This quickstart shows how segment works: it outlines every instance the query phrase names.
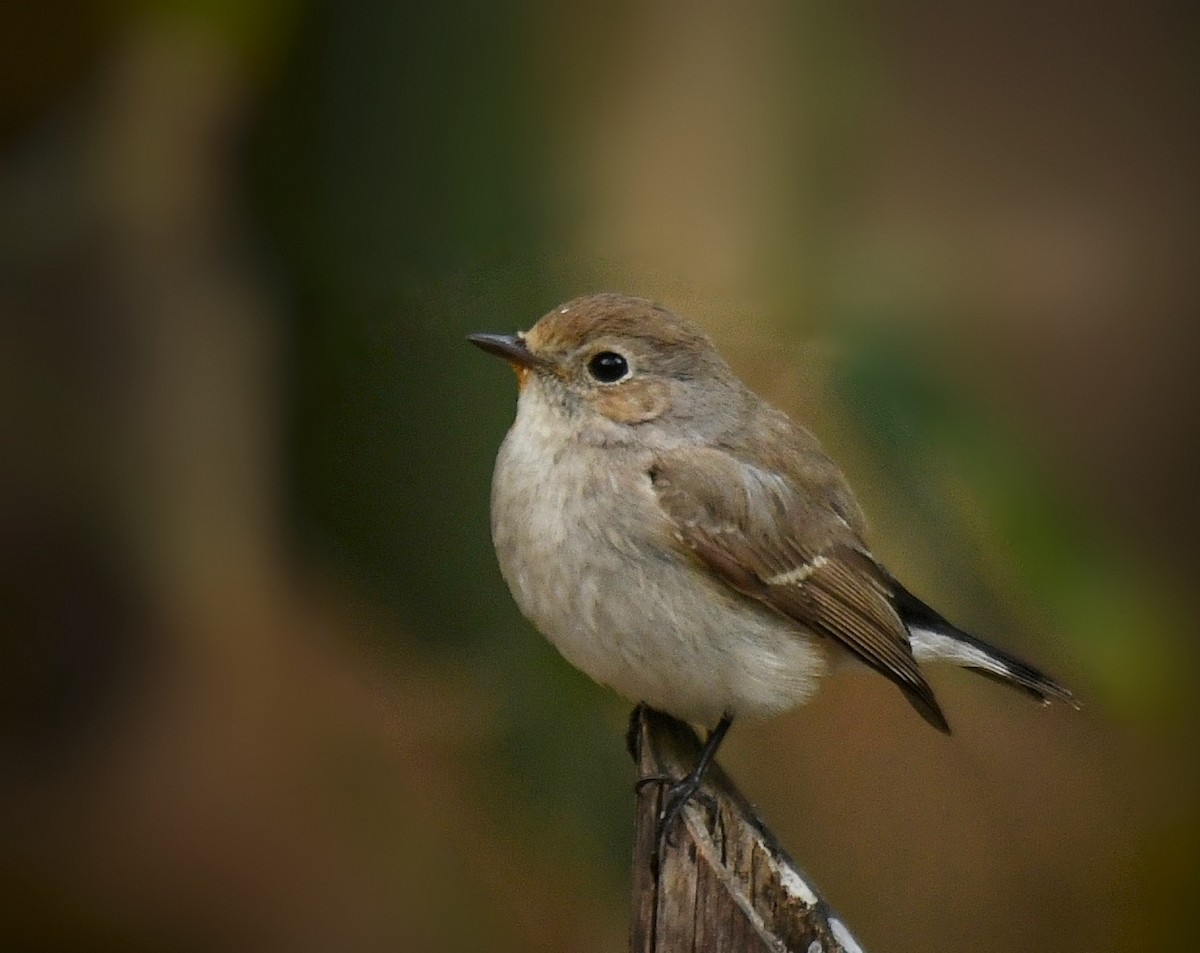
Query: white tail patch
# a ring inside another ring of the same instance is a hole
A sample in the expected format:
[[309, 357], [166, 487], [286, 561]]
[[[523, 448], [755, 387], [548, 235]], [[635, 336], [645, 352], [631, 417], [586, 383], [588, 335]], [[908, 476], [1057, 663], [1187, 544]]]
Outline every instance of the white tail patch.
[[909, 631], [910, 643], [914, 655], [918, 661], [944, 660], [963, 666], [976, 668], [1002, 675], [1010, 675], [1010, 670], [1006, 665], [988, 653], [975, 646], [927, 628], [911, 627]]

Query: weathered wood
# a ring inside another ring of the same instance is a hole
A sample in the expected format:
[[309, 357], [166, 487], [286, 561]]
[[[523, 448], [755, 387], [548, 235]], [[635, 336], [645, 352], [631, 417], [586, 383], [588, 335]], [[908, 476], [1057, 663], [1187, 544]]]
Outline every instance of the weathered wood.
[[[862, 953], [861, 948], [716, 763], [707, 774], [701, 793], [684, 810], [655, 865], [656, 831], [664, 784], [644, 784], [638, 793], [633, 868], [633, 907], [630, 936], [630, 953]], [[702, 746], [691, 729], [666, 715], [643, 708], [635, 712], [630, 733], [631, 748], [642, 778], [684, 776], [695, 764]]]

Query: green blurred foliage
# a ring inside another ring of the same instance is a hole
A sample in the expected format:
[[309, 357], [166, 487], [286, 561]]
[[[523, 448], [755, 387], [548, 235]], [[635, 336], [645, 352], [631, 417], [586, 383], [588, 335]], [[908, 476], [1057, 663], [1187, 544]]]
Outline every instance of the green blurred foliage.
[[291, 301], [289, 445], [293, 516], [304, 546], [402, 617], [405, 632], [431, 649], [468, 658], [505, 698], [496, 745], [479, 756], [501, 817], [525, 818], [544, 833], [535, 842], [549, 851], [567, 828], [589, 832], [615, 874], [626, 867], [628, 789], [604, 780], [630, 773], [616, 733], [592, 715], [604, 696], [528, 634], [497, 575], [487, 530], [490, 458], [467, 449], [495, 444], [511, 419], [516, 392], [507, 374], [464, 344], [471, 330], [515, 330], [567, 293], [552, 266], [542, 196], [535, 187], [546, 123], [530, 113], [524, 22], [513, 8], [486, 2], [424, 7], [379, 3], [332, 4], [310, 16], [254, 148], [263, 216], [281, 253]]
[[[992, 605], [1016, 593], [986, 593], [987, 580], [1015, 579], [1029, 611], [1018, 613], [1020, 627], [1067, 641], [1105, 703], [1120, 705], [1126, 716], [1160, 720], [1177, 717], [1186, 703], [1186, 683], [1174, 661], [1183, 608], [1169, 588], [1122, 553], [1117, 540], [1097, 527], [1064, 488], [1051, 481], [1026, 446], [1009, 434], [1005, 423], [951, 391], [922, 357], [919, 340], [899, 335], [880, 322], [856, 328], [844, 339], [845, 348], [832, 377], [838, 401], [862, 432], [877, 469], [884, 474], [897, 505], [921, 523], [913, 531], [937, 550], [925, 555], [955, 590]], [[1008, 564], [989, 567], [998, 557]]]
[[486, 541], [477, 530], [486, 523], [485, 461], [463, 455], [463, 447], [501, 429], [512, 407], [496, 399], [494, 368], [480, 367], [461, 339], [471, 329], [512, 327], [548, 298], [540, 268], [537, 200], [527, 187], [537, 129], [520, 110], [520, 46], [510, 11], [485, 2], [467, 8], [348, 2], [311, 12], [254, 150], [265, 219], [282, 254], [291, 302], [290, 433], [295, 512], [299, 525], [382, 598], [407, 611], [417, 636], [438, 641], [468, 639], [490, 619], [497, 598], [479, 598], [479, 573], [461, 569], [487, 565]]

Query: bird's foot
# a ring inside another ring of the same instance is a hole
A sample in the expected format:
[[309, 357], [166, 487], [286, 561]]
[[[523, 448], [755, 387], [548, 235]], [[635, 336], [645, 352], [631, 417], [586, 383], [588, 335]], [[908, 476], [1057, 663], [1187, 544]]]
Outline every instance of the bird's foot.
[[672, 832], [677, 818], [688, 802], [694, 799], [701, 800], [715, 817], [718, 805], [714, 798], [700, 790], [702, 783], [715, 754], [732, 723], [732, 716], [726, 713], [709, 734], [696, 765], [692, 771], [680, 779], [661, 774], [649, 775], [638, 780], [635, 789], [639, 792], [648, 784], [655, 783], [668, 785], [663, 795], [655, 833], [655, 852], [652, 859], [652, 869], [657, 877], [660, 858]]
[[[648, 785], [668, 785], [668, 790], [664, 798], [664, 812], [672, 797], [672, 790], [690, 782], [691, 775], [681, 779], [665, 774], [654, 774], [642, 777], [635, 782], [635, 791], [639, 793]], [[700, 780], [697, 780], [690, 796], [687, 800], [694, 800], [703, 804], [711, 813], [715, 813], [717, 808], [717, 802], [715, 797], [700, 789]]]
[[655, 852], [652, 859], [652, 868], [657, 875], [661, 856], [667, 846], [675, 847], [679, 844], [674, 838], [676, 822], [685, 806], [693, 800], [700, 802], [714, 817], [717, 811], [717, 801], [713, 796], [701, 790], [703, 772], [695, 770], [682, 778], [677, 779], [667, 775], [651, 775], [639, 779], [635, 786], [639, 792], [649, 784], [666, 785], [655, 830]]

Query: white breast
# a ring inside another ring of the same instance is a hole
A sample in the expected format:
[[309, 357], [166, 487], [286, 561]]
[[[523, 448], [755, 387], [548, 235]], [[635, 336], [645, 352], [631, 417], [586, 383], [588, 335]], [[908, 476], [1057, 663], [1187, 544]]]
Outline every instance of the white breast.
[[574, 666], [626, 696], [695, 723], [713, 725], [725, 712], [737, 716], [765, 716], [791, 707], [810, 696], [827, 664], [813, 637], [782, 617], [727, 587], [675, 546], [672, 529], [656, 502], [647, 474], [650, 455], [627, 446], [600, 446], [581, 441], [559, 412], [532, 390], [533, 383], [522, 392], [517, 416], [497, 459], [492, 496], [492, 530], [501, 570], [521, 610]]

